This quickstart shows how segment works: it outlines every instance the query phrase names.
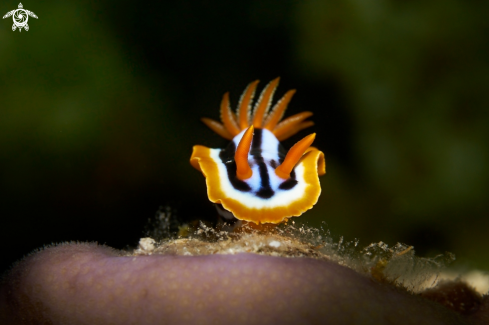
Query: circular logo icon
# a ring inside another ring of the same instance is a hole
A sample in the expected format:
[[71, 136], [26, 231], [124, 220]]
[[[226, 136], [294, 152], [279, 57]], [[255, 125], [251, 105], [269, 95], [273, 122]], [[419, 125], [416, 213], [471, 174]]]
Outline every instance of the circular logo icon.
[[18, 27], [23, 27], [27, 24], [28, 20], [28, 16], [27, 12], [23, 9], [17, 9], [13, 16], [13, 20], [15, 25]]

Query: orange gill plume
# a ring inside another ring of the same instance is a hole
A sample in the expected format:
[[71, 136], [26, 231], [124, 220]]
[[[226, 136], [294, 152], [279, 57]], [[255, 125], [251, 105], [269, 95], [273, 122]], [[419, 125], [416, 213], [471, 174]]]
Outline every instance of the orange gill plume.
[[229, 92], [228, 92], [226, 93], [225, 93], [221, 102], [221, 121], [222, 119], [224, 125], [229, 132], [230, 132], [233, 137], [240, 133], [241, 129], [239, 128], [234, 115], [231, 110], [230, 106], [229, 97]]
[[283, 179], [288, 179], [293, 169], [314, 141], [316, 134], [314, 133], [307, 136], [295, 144], [288, 152], [282, 164], [278, 166], [275, 170], [276, 175]]
[[281, 141], [288, 138], [303, 129], [315, 124], [311, 121], [303, 121], [314, 114], [311, 112], [306, 111], [294, 115], [287, 118], [274, 127], [273, 133], [279, 141]]
[[245, 132], [238, 145], [235, 154], [235, 160], [237, 169], [236, 173], [236, 177], [241, 180], [249, 179], [252, 175], [252, 170], [249, 164], [248, 157], [249, 152], [251, 147], [251, 143], [253, 138], [253, 134], [254, 128], [252, 124]]
[[270, 82], [263, 90], [255, 106], [253, 114], [253, 127], [261, 128], [262, 126], [265, 115], [268, 114], [268, 110], [270, 106], [272, 99], [274, 93], [278, 85], [280, 78], [278, 77]]
[[250, 125], [251, 105], [255, 92], [257, 86], [260, 80], [256, 80], [248, 85], [241, 97], [239, 103], [238, 108], [237, 115], [239, 119], [239, 125], [242, 130], [246, 128]]
[[289, 103], [296, 91], [294, 89], [287, 91], [283, 97], [270, 109], [274, 93], [278, 86], [280, 79], [279, 77], [270, 82], [262, 91], [252, 110], [252, 103], [259, 80], [255, 80], [249, 84], [241, 96], [236, 113], [233, 113], [230, 106], [229, 93], [225, 93], [221, 102], [221, 119], [222, 123], [208, 118], [201, 119], [208, 127], [223, 138], [231, 140], [242, 131], [252, 125], [256, 128], [263, 128], [270, 131], [281, 141], [286, 139], [303, 129], [315, 124], [311, 121], [304, 121], [313, 114], [307, 111], [294, 115], [280, 122]]

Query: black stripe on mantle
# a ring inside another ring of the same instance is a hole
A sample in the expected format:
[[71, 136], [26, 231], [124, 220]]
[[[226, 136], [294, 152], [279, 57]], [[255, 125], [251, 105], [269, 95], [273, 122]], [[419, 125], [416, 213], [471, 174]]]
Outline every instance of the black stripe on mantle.
[[[258, 165], [261, 183], [260, 184], [260, 188], [256, 193], [257, 196], [264, 199], [270, 199], [275, 193], [271, 187], [270, 178], [266, 164], [262, 156], [262, 129], [256, 128], [254, 132], [253, 138], [250, 150], [250, 154], [252, 155], [254, 160]], [[237, 190], [244, 192], [250, 192], [251, 188], [247, 183], [237, 178], [236, 173], [236, 163], [234, 159], [236, 148], [234, 141], [231, 141], [228, 146], [220, 151], [219, 157], [226, 168], [228, 178], [232, 186]], [[291, 190], [297, 183], [295, 170], [291, 171], [290, 178], [280, 184], [279, 189], [284, 190]], [[284, 151], [281, 145], [279, 143], [279, 155], [282, 156]], [[273, 159], [271, 162], [272, 167], [276, 168], [277, 163]], [[279, 163], [283, 163], [283, 159], [281, 156]]]

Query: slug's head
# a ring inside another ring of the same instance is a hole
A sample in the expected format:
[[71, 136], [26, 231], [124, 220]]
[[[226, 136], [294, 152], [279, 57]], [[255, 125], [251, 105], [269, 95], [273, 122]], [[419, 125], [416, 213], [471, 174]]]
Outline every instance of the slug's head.
[[195, 146], [190, 162], [193, 166], [205, 175], [209, 199], [213, 202], [220, 204], [238, 219], [258, 223], [279, 223], [293, 216], [298, 216], [309, 209], [316, 203], [321, 191], [318, 175], [325, 174], [325, 162], [323, 153], [311, 146], [316, 134], [311, 134], [297, 143], [286, 153], [279, 141], [288, 137], [313, 124], [313, 122], [304, 120], [313, 114], [309, 112], [299, 113], [279, 123], [290, 100], [295, 91], [291, 89], [268, 113], [273, 94], [278, 84], [278, 77], [265, 87], [251, 114], [251, 103], [258, 81], [251, 83], [241, 97], [239, 108], [235, 115], [230, 109], [228, 93], [224, 95], [221, 105], [221, 123], [204, 117], [203, 122], [221, 136], [232, 140], [226, 149], [212, 149], [201, 146]]

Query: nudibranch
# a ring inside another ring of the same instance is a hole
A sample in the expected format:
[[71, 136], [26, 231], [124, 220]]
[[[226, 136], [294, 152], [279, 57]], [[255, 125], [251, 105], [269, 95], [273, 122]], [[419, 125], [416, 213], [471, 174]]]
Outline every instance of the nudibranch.
[[220, 205], [237, 219], [257, 223], [279, 223], [291, 217], [300, 215], [311, 208], [317, 201], [321, 192], [319, 177], [325, 173], [326, 164], [323, 152], [311, 146], [316, 134], [311, 134], [298, 142], [286, 153], [279, 142], [314, 124], [305, 120], [313, 114], [306, 111], [281, 120], [295, 90], [290, 90], [270, 109], [273, 95], [280, 81], [277, 77], [264, 88], [252, 110], [252, 103], [258, 80], [249, 84], [241, 96], [236, 114], [230, 110], [229, 93], [224, 94], [220, 107], [222, 123], [208, 118], [201, 119], [209, 128], [224, 138], [232, 140], [226, 149], [213, 149], [198, 145], [194, 146], [190, 162], [194, 168], [202, 172], [206, 179], [207, 191], [209, 200]]

